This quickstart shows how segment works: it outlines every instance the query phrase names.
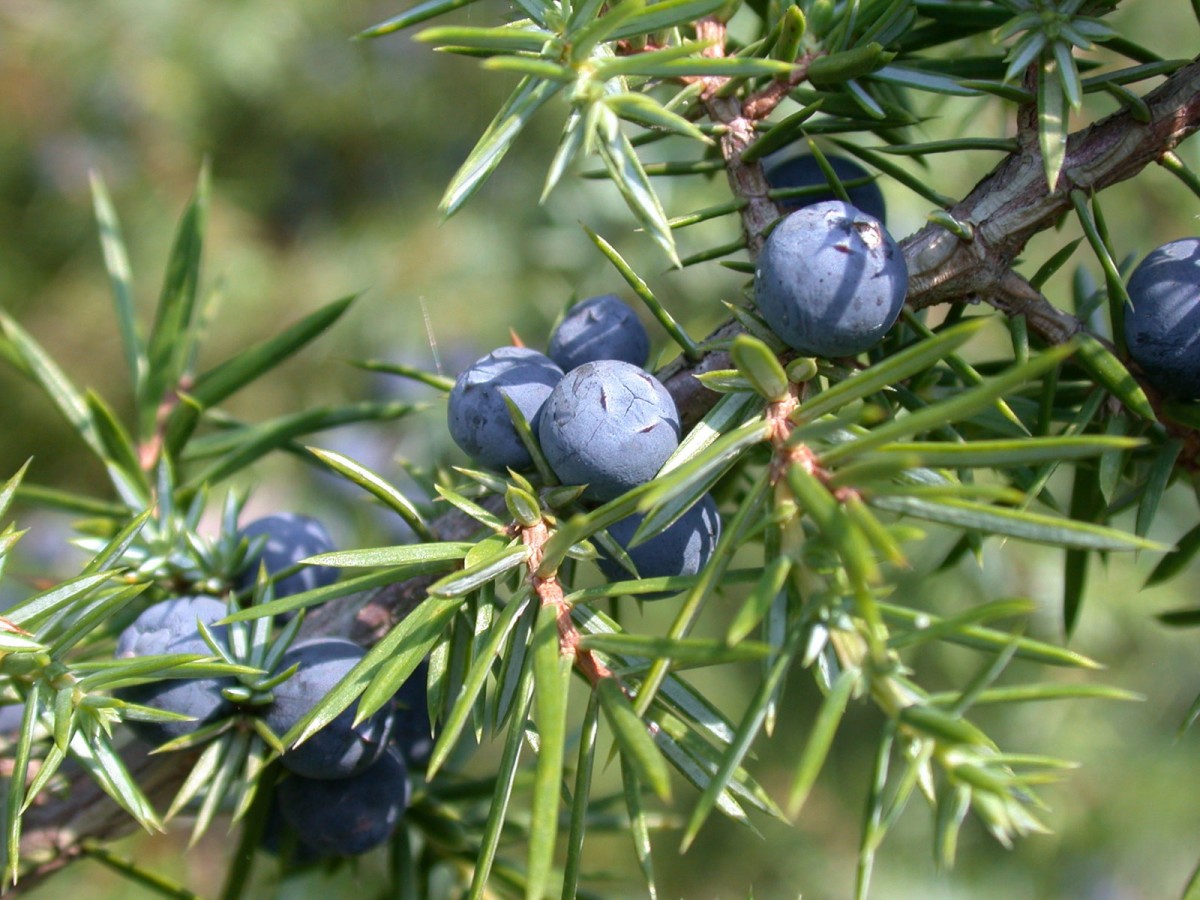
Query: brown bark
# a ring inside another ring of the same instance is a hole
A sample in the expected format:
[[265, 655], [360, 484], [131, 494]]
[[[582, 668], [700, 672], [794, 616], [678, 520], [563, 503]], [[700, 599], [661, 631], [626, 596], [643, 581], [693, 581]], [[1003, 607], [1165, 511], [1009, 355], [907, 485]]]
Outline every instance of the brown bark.
[[1071, 208], [1070, 191], [1097, 192], [1132, 177], [1180, 143], [1200, 126], [1200, 61], [1196, 60], [1179, 70], [1144, 98], [1151, 114], [1149, 123], [1138, 123], [1126, 109], [1070, 136], [1062, 174], [1054, 190], [1048, 188], [1036, 145], [1026, 152], [1009, 154], [950, 213], [958, 220], [974, 227], [974, 241], [962, 242], [940, 227], [930, 225], [901, 242], [910, 269], [909, 303], [915, 310], [942, 303], [962, 303], [980, 299], [1009, 314], [1028, 314], [1031, 330], [1049, 343], [1061, 343], [1081, 328], [1077, 320], [1052, 307], [1021, 279], [1010, 275], [1011, 264], [1033, 236], [1046, 229]]

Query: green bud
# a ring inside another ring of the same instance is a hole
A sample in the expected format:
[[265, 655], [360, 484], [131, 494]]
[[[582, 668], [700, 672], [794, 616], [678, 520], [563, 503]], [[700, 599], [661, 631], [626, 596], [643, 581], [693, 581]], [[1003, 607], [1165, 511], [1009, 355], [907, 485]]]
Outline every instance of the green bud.
[[588, 541], [582, 541], [571, 546], [567, 552], [568, 557], [578, 560], [591, 560], [597, 558], [598, 553], [594, 545]]
[[789, 386], [787, 376], [775, 355], [763, 342], [749, 335], [742, 334], [735, 338], [731, 347], [731, 356], [738, 369], [759, 394], [772, 401], [780, 400], [788, 396]]
[[810, 31], [817, 37], [826, 35], [835, 20], [835, 5], [833, 0], [816, 0], [809, 9], [808, 16], [808, 24]]
[[753, 386], [737, 369], [724, 369], [720, 370], [714, 370], [693, 376], [698, 380], [708, 389], [720, 393], [725, 393], [752, 390]]
[[530, 493], [534, 493], [535, 489], [529, 480], [519, 473], [511, 469], [508, 469], [510, 478], [518, 488]]
[[542, 518], [542, 513], [536, 497], [530, 492], [515, 486], [510, 486], [505, 495], [505, 501], [510, 515], [518, 522], [527, 527], [531, 527], [539, 523]]
[[772, 51], [772, 57], [787, 62], [794, 62], [799, 55], [802, 42], [806, 29], [806, 21], [802, 10], [797, 6], [792, 5], [785, 10], [780, 23], [781, 28], [779, 37]]
[[961, 221], [957, 219], [945, 210], [938, 209], [928, 213], [927, 222], [941, 226], [965, 242], [971, 242], [974, 238], [974, 230], [970, 223]]
[[244, 685], [236, 685], [222, 688], [221, 693], [223, 697], [233, 703], [239, 704], [249, 702], [253, 694], [250, 688]]
[[788, 380], [797, 384], [807, 382], [816, 376], [818, 372], [818, 365], [815, 359], [807, 357], [802, 357], [794, 360], [787, 366], [786, 373]]
[[544, 504], [553, 509], [561, 509], [578, 499], [586, 488], [586, 485], [569, 485], [556, 487], [544, 490], [541, 495]]

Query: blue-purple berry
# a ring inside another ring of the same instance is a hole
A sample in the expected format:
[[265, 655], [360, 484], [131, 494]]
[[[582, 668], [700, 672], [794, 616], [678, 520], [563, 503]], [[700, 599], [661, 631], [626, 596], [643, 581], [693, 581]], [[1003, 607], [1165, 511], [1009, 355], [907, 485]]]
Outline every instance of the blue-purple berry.
[[[221, 689], [235, 685], [234, 678], [196, 678], [171, 678], [123, 688], [115, 693], [119, 699], [153, 709], [189, 716], [190, 720], [158, 721], [146, 721], [127, 717], [123, 720], [138, 738], [147, 743], [156, 746], [193, 734], [234, 714], [236, 708], [224, 696]], [[214, 656], [213, 651], [199, 634], [184, 637], [166, 646], [160, 653]]]
[[[253, 520], [240, 529], [239, 536], [249, 540], [256, 550], [249, 555], [237, 579], [236, 587], [239, 591], [253, 588], [257, 580], [260, 567], [265, 567], [268, 575], [273, 576], [297, 565], [301, 560], [337, 549], [324, 524], [311, 516], [290, 512], [269, 515]], [[291, 574], [273, 581], [274, 598], [278, 599], [333, 584], [339, 578], [339, 570], [335, 567], [306, 564]]]
[[587, 362], [607, 359], [619, 360], [641, 367], [647, 363], [650, 349], [649, 336], [634, 310], [613, 293], [588, 298], [570, 308], [551, 335], [547, 354], [565, 373]]
[[169, 653], [168, 647], [183, 639], [199, 636], [198, 622], [202, 622], [219, 641], [226, 641], [227, 627], [213, 625], [229, 613], [225, 603], [209, 595], [196, 595], [168, 599], [149, 606], [128, 626], [119, 634], [115, 654], [116, 658], [128, 658]]
[[758, 259], [755, 280], [755, 301], [764, 320], [785, 343], [802, 354], [827, 358], [856, 356], [878, 344], [899, 316], [907, 290], [908, 274], [903, 253], [879, 220], [841, 201], [829, 201], [802, 208], [780, 220], [767, 239]]
[[532, 458], [516, 430], [504, 398], [509, 397], [521, 412], [536, 436], [542, 406], [563, 375], [562, 369], [547, 356], [525, 347], [502, 347], [480, 359], [458, 377], [449, 397], [447, 414], [450, 434], [455, 443], [476, 462], [493, 469], [528, 469], [532, 464]]
[[298, 869], [314, 865], [328, 858], [329, 854], [316, 849], [304, 841], [296, 829], [290, 826], [284, 818], [279, 806], [278, 792], [271, 803], [260, 840], [260, 846], [270, 854], [279, 858], [286, 869]]
[[[229, 613], [226, 605], [212, 597], [200, 595], [175, 598], [149, 606], [118, 636], [116, 658], [128, 658], [167, 654], [216, 655], [199, 633], [198, 621], [208, 626], [214, 639], [221, 643], [227, 640], [227, 627], [212, 624]], [[125, 718], [126, 723], [140, 739], [155, 746], [189, 735], [232, 714], [235, 708], [222, 694], [222, 688], [235, 684], [233, 678], [168, 678], [167, 679], [123, 688], [116, 692], [119, 699], [158, 710], [190, 716], [192, 720], [158, 722]]]
[[[279, 666], [280, 672], [298, 664], [297, 672], [273, 689], [274, 700], [263, 712], [263, 720], [279, 737], [289, 731], [351, 671], [365, 655], [365, 651], [353, 642], [338, 638], [316, 638], [293, 645], [283, 656]], [[352, 706], [298, 746], [290, 748], [281, 756], [281, 764], [290, 771], [314, 779], [342, 779], [363, 771], [382, 755], [388, 743], [391, 725], [391, 710], [386, 707], [354, 726], [355, 710]]]
[[[695, 575], [699, 573], [710, 559], [721, 532], [721, 521], [715, 500], [706, 494], [662, 532], [630, 549], [629, 544], [645, 517], [641, 514], [634, 514], [608, 527], [608, 535], [626, 551], [640, 578]], [[629, 580], [635, 577], [617, 560], [601, 551], [596, 563], [609, 581]], [[672, 596], [671, 592], [639, 595], [640, 599], [649, 600]]]
[[669, 393], [657, 379], [632, 364], [614, 360], [603, 360], [584, 364], [567, 374], [546, 401], [538, 433], [543, 453], [556, 476], [565, 484], [587, 484], [583, 497], [596, 502], [608, 501], [653, 478], [678, 445], [680, 430], [679, 414]]
[[1150, 384], [1166, 394], [1185, 399], [1200, 398], [1200, 238], [1186, 238], [1167, 243], [1152, 251], [1138, 266], [1130, 277], [1127, 288], [1132, 308], [1125, 309], [1124, 332], [1129, 354], [1140, 366]]
[[[820, 191], [796, 197], [776, 199], [777, 206], [786, 213], [817, 203], [838, 199], [813, 154], [803, 153], [764, 165], [764, 174], [771, 189], [821, 187]], [[886, 221], [886, 205], [881, 191], [875, 180], [862, 185], [845, 188], [851, 205], [881, 221]], [[842, 184], [867, 177], [871, 174], [855, 160], [834, 154], [827, 154], [826, 159]]]
[[372, 765], [356, 775], [336, 780], [306, 778], [293, 774], [284, 778], [276, 788], [281, 816], [310, 850], [316, 854], [347, 856], [359, 855], [385, 843], [391, 835], [408, 805], [409, 788], [405, 764], [399, 752], [392, 748]]

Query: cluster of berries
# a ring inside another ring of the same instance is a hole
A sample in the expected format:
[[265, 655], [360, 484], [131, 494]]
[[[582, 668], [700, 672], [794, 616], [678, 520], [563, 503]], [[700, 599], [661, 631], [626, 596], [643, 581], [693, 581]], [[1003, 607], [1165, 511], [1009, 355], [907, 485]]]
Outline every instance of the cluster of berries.
[[[287, 847], [290, 835], [293, 861], [360, 854], [387, 841], [409, 801], [408, 764], [424, 766], [431, 748], [423, 685], [416, 691], [402, 690], [393, 703], [356, 725], [350, 708], [302, 744], [285, 751], [279, 760], [286, 773], [276, 787], [275, 805], [263, 844], [269, 849]], [[366, 654], [356, 643], [338, 638], [316, 638], [291, 645], [261, 681], [268, 686], [258, 690], [231, 677], [162, 680], [121, 690], [122, 699], [150, 708], [190, 717], [185, 720], [128, 722], [137, 737], [155, 746], [186, 738], [238, 715], [258, 716], [276, 736], [289, 732]], [[281, 597], [325, 586], [336, 580], [337, 569], [318, 566], [297, 567], [300, 560], [335, 548], [322, 524], [305, 515], [281, 514], [258, 519], [239, 531], [253, 549], [233, 587], [240, 591], [253, 589], [260, 567], [274, 577], [275, 596]], [[214, 655], [200, 627], [222, 651], [229, 651], [229, 627], [217, 623], [230, 612], [225, 602], [209, 595], [172, 598], [152, 605], [119, 635], [116, 654], [120, 658], [165, 654]]]
[[[680, 420], [674, 401], [663, 385], [643, 368], [649, 356], [650, 340], [635, 312], [615, 295], [601, 295], [582, 301], [570, 309], [551, 335], [548, 356], [526, 347], [503, 347], [485, 356], [460, 375], [450, 394], [448, 408], [449, 432], [459, 447], [480, 464], [496, 470], [528, 470], [534, 462], [514, 423], [510, 402], [528, 423], [552, 472], [563, 484], [583, 486], [582, 501], [601, 505], [654, 478], [680, 441]], [[641, 577], [697, 574], [710, 556], [721, 529], [715, 502], [707, 495], [663, 532], [631, 549], [626, 547], [642, 519], [637, 514], [610, 526], [609, 535], [623, 547]], [[603, 554], [597, 563], [610, 581], [627, 577], [621, 563]]]
[[[551, 335], [547, 355], [525, 347], [503, 347], [482, 358], [459, 376], [449, 396], [448, 417], [451, 438], [478, 463], [495, 470], [529, 470], [534, 460], [514, 420], [517, 411], [523, 417], [554, 475], [566, 485], [582, 485], [583, 502], [604, 504], [653, 479], [678, 446], [681, 424], [674, 402], [662, 383], [643, 370], [649, 351], [649, 338], [633, 310], [612, 294], [585, 299], [570, 310]], [[765, 174], [773, 189], [797, 195], [778, 201], [786, 214], [773, 228], [759, 256], [754, 297], [762, 317], [783, 342], [804, 355], [828, 358], [855, 356], [876, 345], [899, 317], [907, 289], [908, 274], [903, 254], [881, 222], [885, 212], [882, 194], [867, 172], [851, 160], [830, 156], [827, 161], [840, 180], [854, 182], [849, 194], [856, 206], [833, 199], [822, 168], [812, 156], [798, 156], [768, 164]], [[628, 549], [643, 517], [634, 515], [607, 529], [642, 577], [696, 574], [709, 558], [720, 532], [720, 520], [714, 500], [706, 495], [660, 535]], [[614, 581], [627, 577], [623, 566], [602, 551], [597, 563], [605, 576]]]
[[[425, 691], [426, 674], [422, 667], [402, 686], [390, 704], [355, 726], [353, 708], [349, 708], [300, 746], [287, 750], [279, 759], [287, 774], [276, 786], [274, 804], [263, 839], [263, 846], [297, 865], [333, 856], [358, 856], [388, 841], [410, 801], [409, 771], [426, 767], [433, 747]], [[266, 722], [278, 735], [286, 732], [331, 691], [365, 655], [363, 649], [349, 640], [324, 638], [295, 644], [282, 659], [280, 671], [298, 664], [297, 672], [275, 690], [274, 702], [262, 713]]]

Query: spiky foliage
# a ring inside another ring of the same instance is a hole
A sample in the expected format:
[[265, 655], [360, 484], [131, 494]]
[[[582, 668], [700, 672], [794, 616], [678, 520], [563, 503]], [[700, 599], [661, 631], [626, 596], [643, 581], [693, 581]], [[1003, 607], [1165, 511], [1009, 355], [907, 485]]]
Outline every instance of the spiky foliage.
[[[112, 659], [112, 637], [143, 608], [164, 598], [199, 593], [227, 598], [232, 612], [272, 599], [269, 580], [238, 596], [232, 582], [254, 548], [237, 533], [243, 496], [227, 493], [215, 535], [201, 533], [212, 487], [275, 449], [299, 451], [294, 438], [347, 423], [399, 418], [414, 408], [400, 403], [366, 403], [308, 410], [253, 424], [238, 422], [220, 411], [219, 404], [296, 353], [340, 318], [353, 298], [331, 304], [203, 372], [196, 367], [220, 292], [202, 293], [200, 272], [209, 187], [206, 169], [177, 231], [151, 328], [139, 327], [128, 260], [116, 214], [99, 177], [92, 179], [95, 209], [135, 406], [132, 423], [123, 423], [99, 394], [77, 388], [35, 338], [0, 311], [0, 347], [6, 360], [37, 384], [109, 475], [109, 494], [95, 498], [23, 482], [24, 470], [4, 487], [0, 514], [17, 498], [79, 515], [76, 544], [94, 555], [78, 576], [18, 602], [6, 611], [7, 635], [0, 675], [7, 700], [24, 704], [24, 719], [12, 742], [14, 770], [4, 816], [7, 877], [15, 879], [22, 865], [45, 863], [44, 850], [22, 861], [19, 845], [23, 815], [47, 788], [56, 785], [61, 764], [69, 757], [142, 826], [161, 831], [163, 820], [126, 766], [114, 726], [125, 719], [170, 720], [180, 716], [119, 700], [110, 692], [165, 678], [229, 677], [234, 684], [224, 689], [241, 711], [161, 750], [204, 748], [182, 784], [155, 785], [161, 797], [176, 793], [166, 819], [195, 802], [198, 813], [192, 835], [200, 836], [229, 799], [237, 819], [250, 807], [260, 776], [282, 745], [251, 711], [269, 700], [271, 687], [287, 674], [272, 671], [303, 620], [275, 629], [270, 618], [232, 626], [228, 647], [206, 636], [212, 653]], [[10, 524], [2, 539], [5, 554], [21, 535]]]
[[[395, 510], [418, 534], [421, 543], [326, 553], [311, 562], [369, 571], [312, 592], [252, 605], [229, 616], [267, 638], [270, 616], [378, 587], [354, 627], [370, 652], [281, 742], [298, 744], [351, 706], [360, 720], [385, 707], [425, 659], [437, 741], [409, 821], [422, 831], [421, 885], [434, 885], [434, 869], [467, 896], [576, 894], [588, 878], [583, 848], [590, 827], [628, 832], [648, 891], [656, 893], [651, 841], [674, 803], [683, 805], [683, 851], [715, 811], [752, 829], [758, 817], [797, 818], [851, 703], [872, 707], [881, 724], [860, 840], [857, 894], [866, 895], [877, 849], [915, 794], [932, 807], [936, 859], [949, 866], [968, 811], [1003, 844], [1044, 828], [1039, 788], [1070, 765], [1035, 748], [1001, 746], [975, 720], [980, 705], [1086, 697], [1129, 699], [1130, 693], [1092, 682], [1008, 681], [1012, 660], [1092, 670], [1092, 659], [1024, 634], [1033, 602], [978, 594], [943, 619], [890, 591], [929, 531], [948, 527], [959, 537], [944, 567], [999, 537], [1064, 549], [1063, 624], [1068, 635], [1078, 620], [1090, 561], [1116, 552], [1168, 550], [1146, 537], [1170, 482], [1196, 465], [1196, 404], [1161, 399], [1126, 360], [1118, 326], [1127, 297], [1098, 194], [1157, 158], [1195, 192], [1200, 181], [1171, 151], [1200, 125], [1200, 63], [1165, 59], [1117, 35], [1104, 19], [1115, 3], [910, 0], [623, 0], [517, 0], [505, 25], [427, 25], [415, 39], [470, 58], [516, 85], [447, 188], [441, 210], [451, 216], [476, 194], [535, 116], [565, 116], [542, 197], [573, 172], [609, 181], [639, 226], [675, 267], [719, 264], [747, 275], [779, 211], [759, 163], [771, 152], [803, 141], [840, 197], [846, 195], [824, 153], [836, 147], [934, 206], [925, 228], [901, 242], [911, 275], [905, 314], [880, 345], [856, 359], [797, 359], [754, 312], [751, 290], [723, 300], [732, 319], [701, 340], [655, 294], [657, 278], [638, 273], [610, 241], [585, 224], [583, 232], [679, 346], [679, 357], [659, 372], [679, 403], [687, 434], [656, 479], [594, 509], [581, 502], [581, 485], [558, 485], [519, 409], [509, 410], [535, 464], [528, 475], [445, 468], [427, 482], [446, 515], [353, 460], [320, 450], [314, 456]], [[211, 459], [167, 493], [187, 503], [218, 478], [317, 425], [292, 419], [193, 437], [220, 401], [338, 317], [338, 304], [205, 374], [190, 373], [201, 202], [189, 212], [150, 340], [137, 340], [121, 278], [113, 276], [139, 408], [131, 434], [74, 391], [13, 324], [2, 321], [11, 349], [112, 471], [125, 515], [155, 494], [149, 474]], [[594, 584], [596, 548], [629, 562], [605, 529], [635, 513], [645, 516], [633, 543], [660, 533], [709, 492], [718, 499], [725, 524], [713, 554], [699, 575]], [[775, 797], [754, 777], [754, 747], [780, 720], [785, 680], [808, 676], [825, 698], [794, 758], [789, 788]], [[1065, 214], [1077, 217], [1105, 284], [1076, 277], [1074, 296], [1055, 303], [1041, 289], [1085, 241], [1066, 245], [1030, 273], [1018, 256]], [[921, 139], [930, 112], [983, 101], [1006, 105], [1018, 122], [1014, 136]], [[902, 161], [982, 150], [1004, 155], [966, 198], [952, 199]], [[689, 670], [758, 664], [754, 692], [738, 709], [721, 709], [697, 687]], [[962, 645], [978, 654], [974, 674], [948, 691], [931, 688], [917, 651], [934, 644]], [[670, 214], [652, 179], [724, 172], [701, 208]], [[494, 775], [466, 785], [446, 780], [460, 745], [493, 740], [501, 750]], [[685, 227], [735, 216], [741, 236], [680, 258], [675, 236]], [[362, 34], [373, 39], [448, 16], [473, 0], [429, 0]], [[626, 597], [678, 592], [668, 627], [650, 634], [625, 612]], [[599, 734], [610, 735], [623, 787], [617, 798], [592, 795]], [[1119, 102], [1116, 114], [1071, 134], [1068, 113], [1099, 92]], [[1197, 528], [1163, 559], [1153, 580], [1176, 575], [1200, 548]], [[363, 363], [446, 391], [446, 379], [397, 365]], [[412, 848], [404, 833], [394, 841], [399, 883]], [[243, 796], [251, 847], [262, 807]], [[255, 778], [233, 754], [223, 780]], [[1111, 520], [1136, 509], [1132, 534]], [[1059, 497], [1057, 474], [1073, 483], [1069, 502]], [[246, 883], [241, 861], [229, 884]]]

